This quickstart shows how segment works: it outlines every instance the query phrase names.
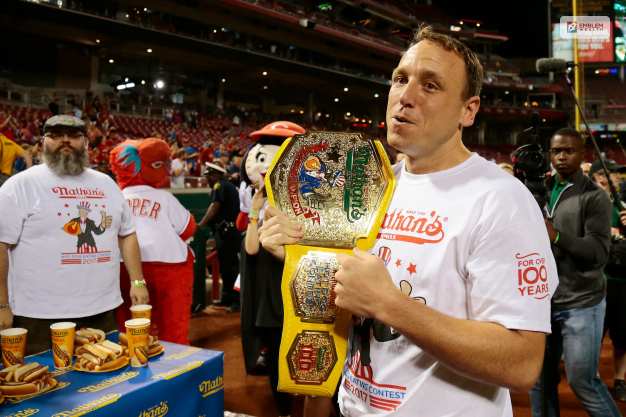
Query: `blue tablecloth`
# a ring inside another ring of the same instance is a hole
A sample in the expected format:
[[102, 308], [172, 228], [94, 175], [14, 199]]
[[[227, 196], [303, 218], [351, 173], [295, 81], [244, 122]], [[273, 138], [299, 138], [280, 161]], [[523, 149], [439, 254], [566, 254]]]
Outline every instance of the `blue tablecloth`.
[[[0, 415], [13, 417], [42, 416], [66, 417], [87, 415], [95, 417], [102, 416], [161, 417], [165, 415], [179, 417], [204, 417], [223, 416], [224, 401], [223, 380], [223, 353], [170, 343], [162, 342], [165, 348], [165, 353], [150, 360], [148, 368], [127, 367], [110, 373], [91, 374], [73, 371], [60, 374], [56, 378], [59, 382], [59, 388], [36, 397], [15, 404], [7, 403], [0, 405]], [[47, 352], [27, 358], [26, 362], [35, 361], [53, 368], [51, 353]]]

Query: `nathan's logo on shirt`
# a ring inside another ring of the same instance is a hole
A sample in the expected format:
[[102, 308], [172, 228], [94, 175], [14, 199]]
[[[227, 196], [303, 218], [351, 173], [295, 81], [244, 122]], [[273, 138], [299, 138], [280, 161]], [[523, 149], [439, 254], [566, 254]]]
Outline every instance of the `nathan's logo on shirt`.
[[61, 198], [78, 199], [100, 199], [105, 198], [104, 192], [98, 188], [90, 188], [76, 187], [70, 188], [63, 186], [57, 186], [52, 188], [52, 191]]
[[444, 223], [448, 220], [438, 215], [436, 211], [427, 212], [399, 209], [393, 209], [393, 211], [386, 213], [378, 237], [380, 239], [404, 241], [405, 242], [420, 244], [437, 243], [442, 241], [445, 236]]
[[517, 270], [518, 290], [520, 295], [524, 297], [532, 297], [536, 299], [542, 299], [550, 296], [547, 272], [545, 264], [545, 258], [538, 253], [534, 252], [526, 255], [518, 253], [515, 255], [517, 266]]

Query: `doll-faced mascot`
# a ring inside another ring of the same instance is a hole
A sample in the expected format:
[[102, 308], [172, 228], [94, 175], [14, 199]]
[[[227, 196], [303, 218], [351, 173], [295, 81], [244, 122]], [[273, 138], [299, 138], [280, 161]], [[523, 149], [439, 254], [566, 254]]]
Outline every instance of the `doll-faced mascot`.
[[[246, 371], [251, 374], [266, 373], [269, 377], [270, 386], [279, 415], [289, 415], [291, 408], [291, 394], [277, 392], [278, 372], [278, 357], [283, 317], [281, 282], [283, 263], [275, 258], [260, 246], [257, 252], [246, 252], [245, 241], [241, 251], [241, 312], [242, 342]], [[248, 184], [247, 188], [248, 198], [240, 200], [249, 202], [247, 207], [241, 207], [242, 212], [249, 213], [254, 189], [258, 190], [277, 151], [286, 138], [305, 133], [305, 129], [293, 122], [279, 121], [267, 125], [250, 135], [256, 142], [244, 156], [242, 163], [242, 178]], [[252, 221], [248, 227], [248, 215], [240, 213], [243, 229], [247, 228], [246, 239], [258, 237], [258, 230]], [[263, 213], [253, 213], [258, 222], [262, 222]], [[244, 189], [243, 183], [240, 192]]]
[[[188, 333], [192, 296], [193, 274], [193, 255], [185, 241], [195, 234], [196, 224], [193, 216], [169, 191], [162, 189], [169, 186], [170, 149], [166, 142], [160, 139], [150, 138], [139, 140], [126, 140], [115, 147], [110, 154], [110, 165], [129, 207], [135, 222], [138, 242], [140, 247], [143, 273], [148, 288], [152, 310], [151, 316], [152, 326], [151, 333], [161, 339], [182, 344], [189, 344]], [[130, 318], [130, 300], [125, 296], [123, 305], [118, 308], [116, 315], [120, 329], [124, 331], [124, 321]], [[130, 283], [128, 274], [125, 268], [121, 268], [120, 288], [128, 295]]]
[[280, 146], [284, 140], [297, 134], [301, 134], [305, 133], [305, 129], [295, 123], [287, 121], [277, 121], [269, 124], [258, 130], [251, 133], [250, 136], [255, 143], [245, 154], [242, 160], [241, 172], [242, 174], [242, 182], [239, 188], [240, 206], [240, 211], [236, 223], [237, 228], [242, 232], [245, 231], [248, 223], [248, 215], [254, 190], [262, 183], [272, 161]]

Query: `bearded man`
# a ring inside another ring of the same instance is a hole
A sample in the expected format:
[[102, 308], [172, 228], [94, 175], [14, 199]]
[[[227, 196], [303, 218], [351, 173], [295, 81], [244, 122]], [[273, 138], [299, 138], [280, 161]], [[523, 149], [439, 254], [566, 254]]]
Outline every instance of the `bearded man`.
[[[83, 121], [73, 116], [60, 115], [49, 118], [44, 125], [43, 148], [43, 164], [28, 169], [10, 178], [0, 190], [0, 330], [13, 326], [28, 329], [27, 353], [32, 353], [49, 349], [49, 324], [59, 321], [73, 321], [80, 327], [92, 327], [107, 331], [117, 329], [113, 310], [122, 303], [119, 279], [120, 256], [131, 278], [130, 297], [134, 305], [148, 302], [148, 292], [142, 275], [140, 253], [130, 209], [117, 185], [111, 178], [88, 167], [86, 129]], [[85, 230], [78, 219], [87, 224], [101, 224], [89, 250], [82, 250], [77, 241]], [[92, 209], [100, 213], [95, 220], [88, 217]]]

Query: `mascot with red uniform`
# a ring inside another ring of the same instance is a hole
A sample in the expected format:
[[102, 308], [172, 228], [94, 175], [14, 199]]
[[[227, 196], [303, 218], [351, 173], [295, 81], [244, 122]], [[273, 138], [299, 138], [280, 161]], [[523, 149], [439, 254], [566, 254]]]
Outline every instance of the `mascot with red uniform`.
[[[141, 140], [126, 140], [115, 147], [110, 153], [110, 165], [129, 205], [136, 224], [137, 235], [141, 252], [143, 274], [146, 279], [152, 305], [152, 332], [163, 340], [183, 344], [189, 344], [188, 334], [192, 299], [193, 271], [193, 255], [185, 241], [194, 235], [196, 225], [194, 217], [170, 192], [161, 189], [169, 186], [170, 149], [166, 142], [160, 139], [150, 138]], [[123, 305], [118, 308], [117, 317], [119, 328], [124, 330], [124, 321], [129, 318], [130, 300], [125, 297]], [[125, 268], [121, 268], [121, 290], [128, 293], [129, 280]]]

